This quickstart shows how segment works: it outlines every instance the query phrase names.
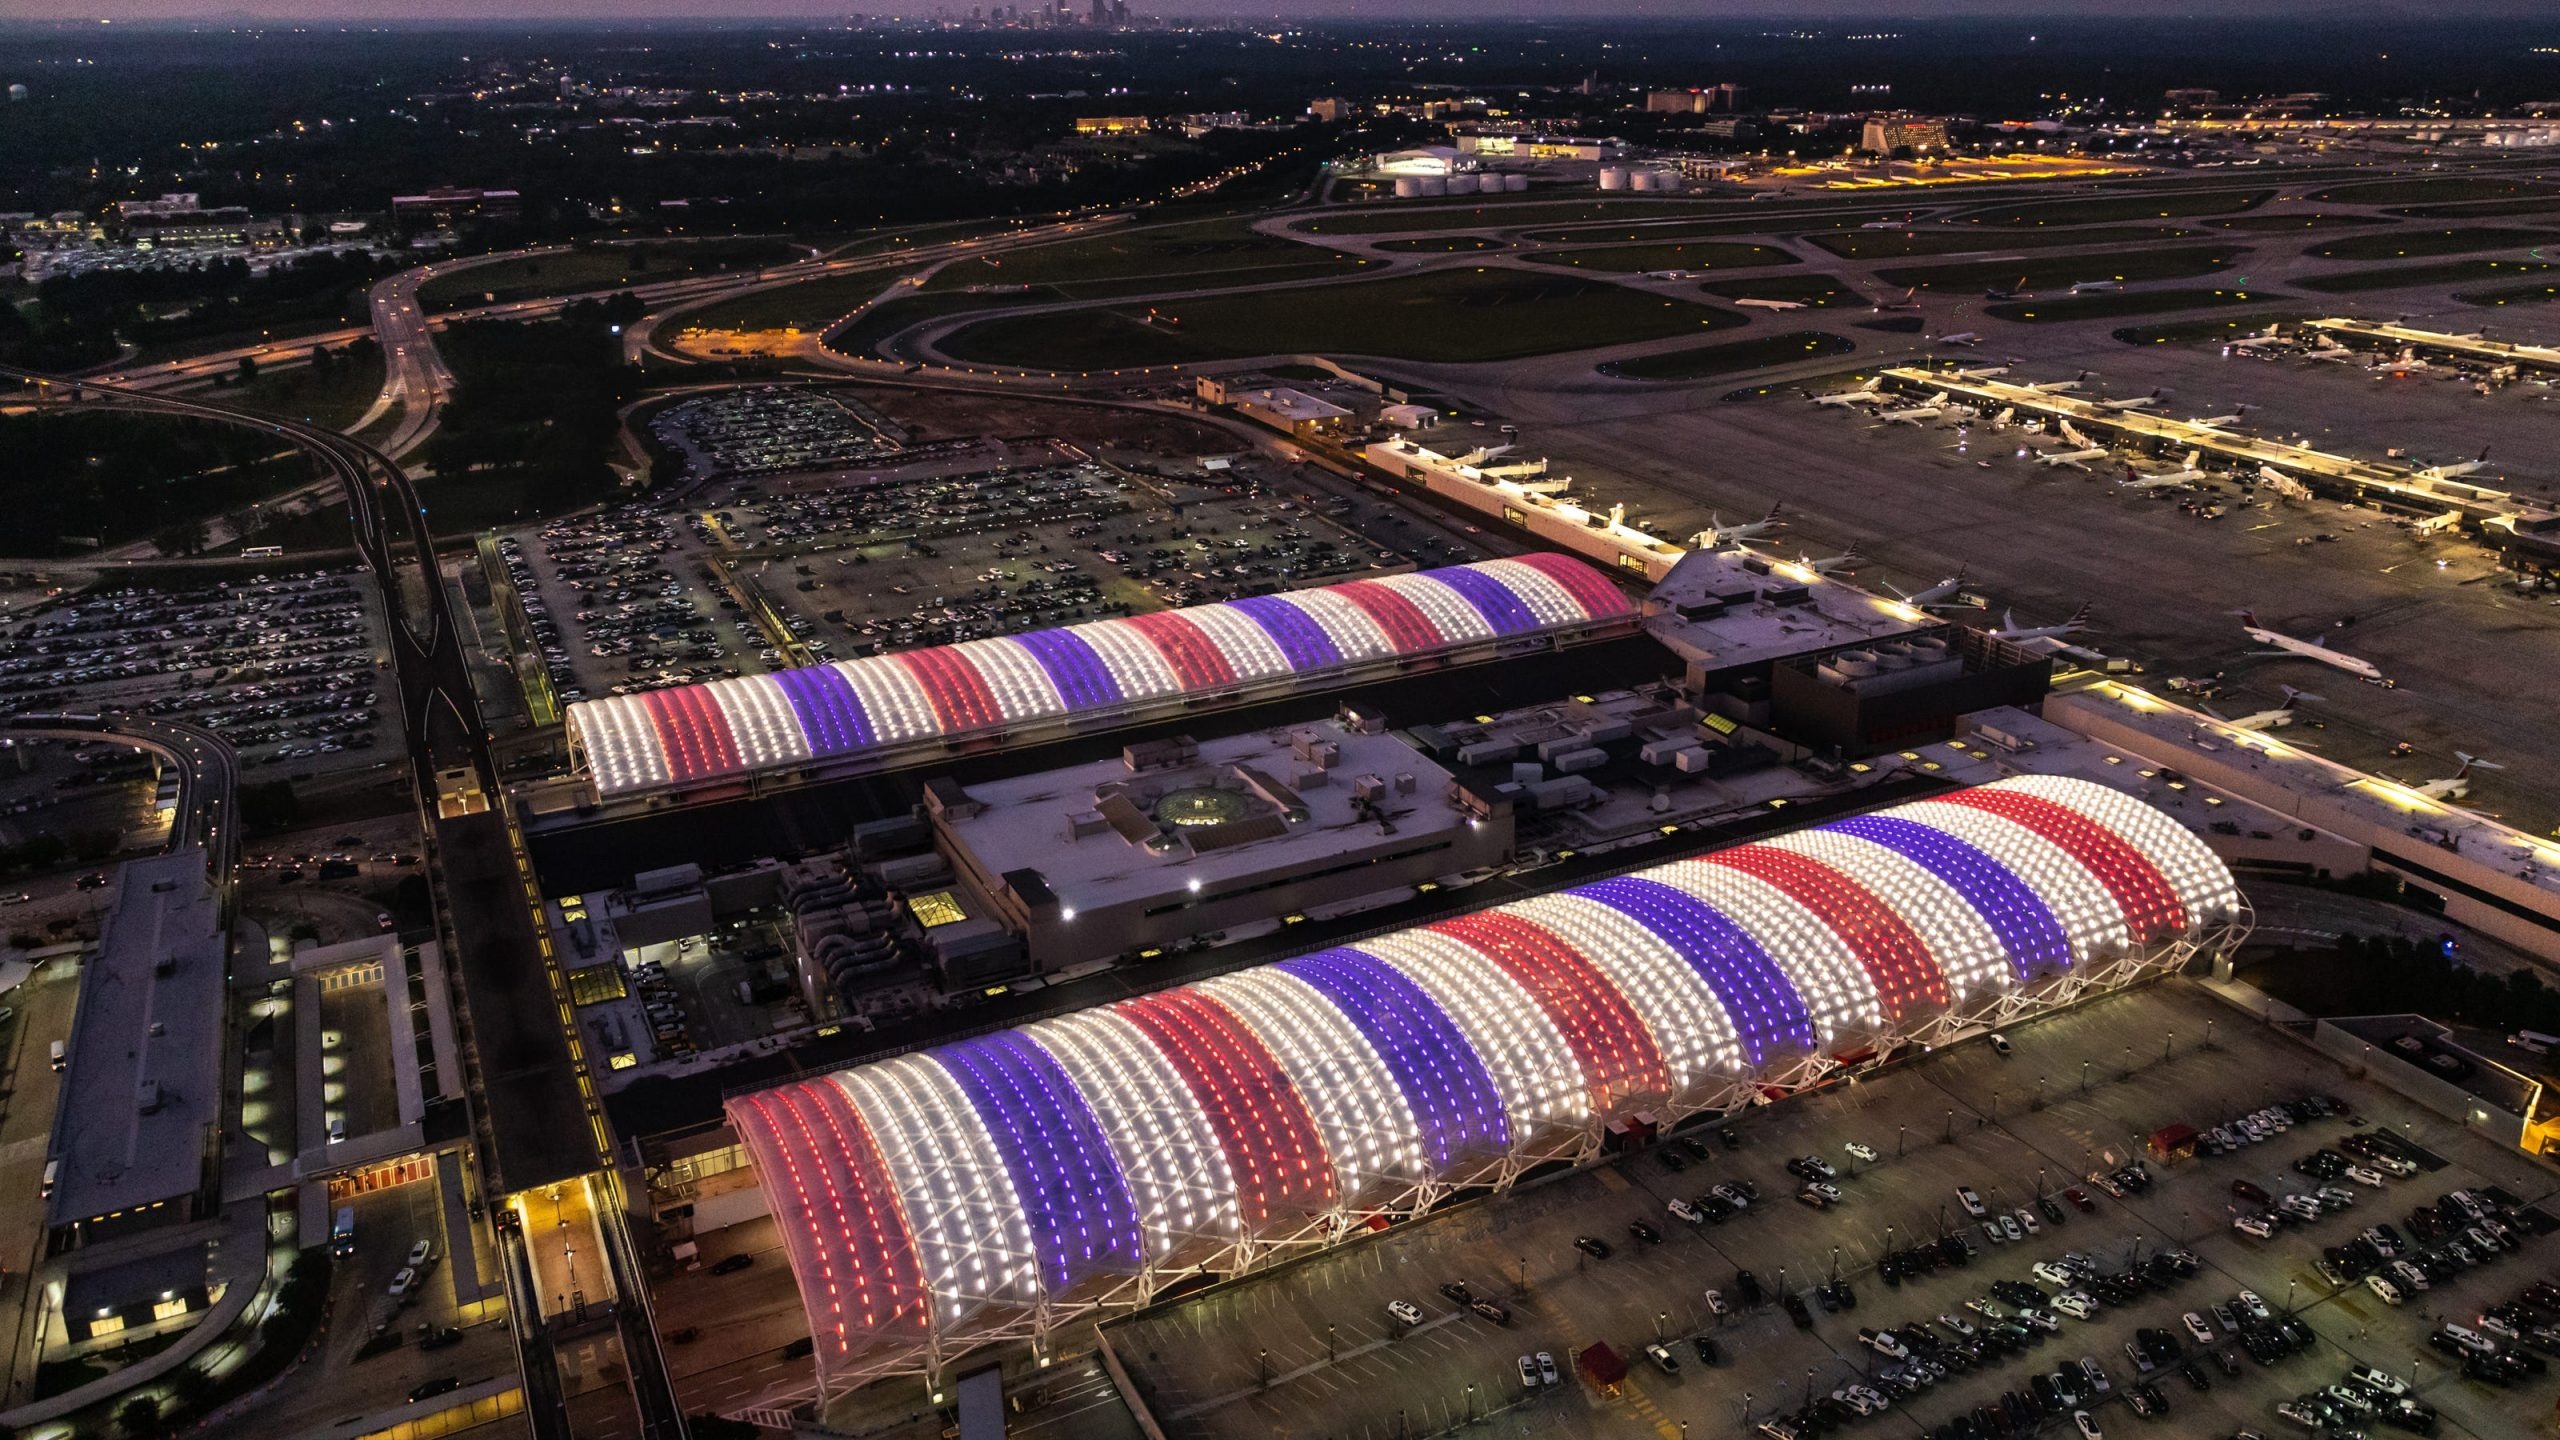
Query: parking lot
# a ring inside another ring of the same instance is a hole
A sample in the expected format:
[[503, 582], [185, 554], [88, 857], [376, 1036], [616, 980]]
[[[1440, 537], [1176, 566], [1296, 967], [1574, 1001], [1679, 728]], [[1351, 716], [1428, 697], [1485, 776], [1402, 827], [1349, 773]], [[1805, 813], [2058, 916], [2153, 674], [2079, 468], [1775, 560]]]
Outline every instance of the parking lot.
[[[1942, 1379], [1860, 1427], [1885, 1435], [1930, 1429], [2082, 1356], [2095, 1357], [2113, 1385], [2087, 1404], [2101, 1427], [2142, 1427], [2123, 1401], [2138, 1377], [2124, 1345], [2142, 1328], [2185, 1333], [2181, 1317], [2253, 1291], [2280, 1315], [2292, 1308], [2317, 1339], [2309, 1351], [2260, 1366], [2223, 1334], [2211, 1351], [2180, 1341], [2210, 1389], [2198, 1392], [2171, 1367], [2158, 1374], [2163, 1432], [2194, 1436], [2288, 1429], [2271, 1408], [2365, 1363], [2410, 1379], [2452, 1434], [2523, 1434], [2552, 1403], [2548, 1378], [2505, 1389], [2465, 1378], [2427, 1342], [2431, 1316], [2469, 1320], [2542, 1274], [2535, 1249], [2454, 1277], [2396, 1309], [2361, 1285], [2339, 1290], [2319, 1275], [2320, 1251], [2380, 1222], [2460, 1187], [2492, 1183], [2531, 1203], [2552, 1187], [2524, 1158], [2417, 1109], [2199, 992], [2176, 984], [2107, 999], [2012, 1031], [2010, 1057], [1971, 1043], [1863, 1083], [1781, 1103], [1738, 1121], [1732, 1151], [1704, 1132], [1708, 1159], [1672, 1172], [1659, 1149], [1480, 1202], [1113, 1325], [1113, 1343], [1172, 1435], [1381, 1436], [1430, 1433], [1488, 1414], [1497, 1434], [1733, 1433], [1897, 1366], [1860, 1342], [1858, 1330], [1953, 1315], [1981, 1329], [1992, 1281], [2038, 1284], [2029, 1267], [2077, 1251], [2108, 1272], [2184, 1247], [2200, 1273], [2073, 1320], [2020, 1355]], [[2357, 1132], [2385, 1128], [2448, 1164], [2362, 1194], [2354, 1207], [2258, 1240], [2233, 1230], [2236, 1178], [2282, 1193], [2311, 1189], [2290, 1162]], [[2206, 1126], [2312, 1091], [2338, 1096], [2354, 1118], [2317, 1121], [2231, 1156], [2151, 1163], [2151, 1186], [2116, 1198], [2082, 1177], [2130, 1163], [2153, 1131], [2177, 1121]], [[1965, 1212], [1959, 1186], [2005, 1213], [2076, 1184], [2095, 1210], [2060, 1202], [2038, 1233], [1994, 1246]], [[1886, 1286], [1874, 1268], [1880, 1254], [1955, 1232], [1971, 1236], [1971, 1262]], [[1756, 1183], [1761, 1198], [1723, 1223], [1682, 1224], [1666, 1206], [1739, 1179]], [[1824, 1210], [1797, 1203], [1785, 1161], [1809, 1153], [1835, 1165], [1842, 1201]], [[1802, 1329], [1774, 1302], [1838, 1274], [1855, 1306], [1832, 1314], [1811, 1303]], [[1615, 1390], [1575, 1379], [1572, 1357], [1600, 1341], [1629, 1367]], [[1455, 1281], [1510, 1311], [1507, 1327], [1469, 1313], [1438, 1289]], [[1544, 1351], [1560, 1364], [1561, 1384], [1524, 1389], [1517, 1360]], [[1764, 1287], [1769, 1303], [1742, 1302], [1744, 1269]], [[1658, 1339], [1680, 1368], [1669, 1374], [1644, 1353]], [[1390, 1300], [1418, 1307], [1418, 1325], [1394, 1320]], [[1658, 1246], [1631, 1236], [1635, 1220], [1663, 1232]], [[1605, 1259], [1574, 1248], [1577, 1235], [1605, 1243]], [[1698, 1335], [1714, 1340], [1717, 1360], [1698, 1362]], [[1720, 1290], [1731, 1313], [1713, 1314], [1708, 1289]]]
[[498, 542], [499, 556], [554, 689], [565, 701], [708, 680], [766, 669], [755, 657], [766, 647], [740, 601], [722, 592], [716, 572], [680, 547], [684, 528], [669, 507], [643, 502], [555, 522], [527, 536], [504, 536]]
[[176, 586], [123, 586], [96, 590], [38, 611], [0, 640], [0, 708], [15, 710], [128, 709], [204, 725], [235, 745], [252, 780], [263, 770], [287, 769], [295, 776], [372, 763], [397, 745], [379, 696], [378, 662], [384, 653], [375, 602], [354, 569]]
[[875, 465], [896, 454], [905, 442], [905, 427], [884, 419], [852, 390], [760, 385], [721, 390], [673, 405], [656, 416], [651, 428], [661, 443], [686, 458], [689, 473], [698, 477], [741, 477]]

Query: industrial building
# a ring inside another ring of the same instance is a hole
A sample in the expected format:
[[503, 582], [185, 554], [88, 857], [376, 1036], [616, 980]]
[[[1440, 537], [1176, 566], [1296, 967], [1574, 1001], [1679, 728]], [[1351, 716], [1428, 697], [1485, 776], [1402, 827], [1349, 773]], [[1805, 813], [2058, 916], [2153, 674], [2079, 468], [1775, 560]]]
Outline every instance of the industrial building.
[[1196, 380], [1197, 393], [1206, 403], [1233, 407], [1240, 415], [1298, 439], [1340, 432], [1352, 415], [1351, 411], [1296, 389], [1269, 385], [1234, 385], [1218, 377], [1202, 376]]
[[942, 1366], [991, 1340], [1037, 1337], [1096, 1307], [1138, 1304], [1175, 1280], [1242, 1271], [1556, 1163], [1580, 1164], [1669, 1127], [2135, 979], [2229, 945], [2244, 912], [2228, 871], [2195, 834], [2128, 794], [2084, 779], [2024, 775], [962, 1042], [731, 1098], [728, 1115], [752, 1151], [803, 1293], [824, 1383]]
[[1578, 560], [1544, 553], [1398, 575], [573, 704], [567, 715], [572, 750], [604, 798], [804, 772], [819, 764], [875, 764], [929, 757], [964, 741], [1015, 743], [1428, 667], [1491, 659], [1513, 646], [1544, 647], [1633, 628], [1634, 609], [1613, 583]]

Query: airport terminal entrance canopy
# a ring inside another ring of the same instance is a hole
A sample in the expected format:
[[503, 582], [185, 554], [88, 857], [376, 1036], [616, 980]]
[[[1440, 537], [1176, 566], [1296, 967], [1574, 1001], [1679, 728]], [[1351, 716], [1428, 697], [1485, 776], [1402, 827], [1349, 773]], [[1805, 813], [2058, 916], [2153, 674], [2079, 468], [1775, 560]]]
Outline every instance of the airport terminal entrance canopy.
[[1466, 1187], [1505, 1185], [1531, 1164], [1597, 1156], [1605, 1127], [1642, 1116], [1664, 1123], [1811, 1082], [1843, 1064], [2134, 979], [2224, 935], [2242, 911], [2230, 874], [2197, 836], [2138, 799], [2084, 779], [2021, 776], [936, 1048], [731, 1098], [728, 1115], [753, 1152], [807, 1306], [823, 1372], [831, 1378], [938, 1365], [977, 1342], [1031, 1334], [1097, 1305], [1138, 1303], [1173, 1279], [1241, 1270], [1284, 1247], [1329, 1244]]
[[567, 719], [572, 741], [604, 798], [773, 771], [879, 751], [1286, 682], [1320, 681], [1492, 642], [1563, 634], [1633, 615], [1625, 593], [1593, 567], [1562, 555], [1538, 554], [1370, 579], [572, 704]]

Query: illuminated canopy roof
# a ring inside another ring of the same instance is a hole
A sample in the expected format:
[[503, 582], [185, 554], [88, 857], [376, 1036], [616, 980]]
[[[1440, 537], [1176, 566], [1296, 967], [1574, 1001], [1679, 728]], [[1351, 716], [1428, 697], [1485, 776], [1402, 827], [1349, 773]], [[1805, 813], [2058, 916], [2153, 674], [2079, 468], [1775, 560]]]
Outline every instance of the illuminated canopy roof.
[[1340, 1235], [1365, 1215], [1418, 1209], [1417, 1198], [1579, 1152], [1604, 1124], [1641, 1110], [1678, 1114], [1819, 1054], [1850, 1055], [2042, 980], [2229, 920], [2239, 903], [2229, 873], [2196, 836], [2136, 799], [2084, 780], [2028, 776], [1852, 818], [1023, 1027], [733, 1098], [729, 1116], [755, 1153], [827, 1364], [886, 1347], [921, 1349], [1097, 1298], [1143, 1275], [1226, 1266], [1258, 1245]]
[[1629, 602], [1613, 583], [1580, 560], [1541, 553], [796, 669], [574, 703], [567, 722], [603, 796], [692, 784], [857, 754], [1274, 682], [1320, 678], [1491, 641], [1535, 636], [1631, 615]]

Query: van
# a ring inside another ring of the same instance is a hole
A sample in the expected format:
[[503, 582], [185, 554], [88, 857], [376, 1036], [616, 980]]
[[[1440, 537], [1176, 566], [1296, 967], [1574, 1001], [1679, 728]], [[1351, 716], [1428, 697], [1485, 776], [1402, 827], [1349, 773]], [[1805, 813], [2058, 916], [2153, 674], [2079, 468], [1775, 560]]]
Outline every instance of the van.
[[40, 1198], [47, 1199], [54, 1193], [58, 1180], [60, 1165], [59, 1159], [49, 1159], [44, 1167], [40, 1190]]
[[67, 1067], [67, 1049], [65, 1041], [58, 1039], [50, 1042], [49, 1051], [50, 1068], [56, 1072], [63, 1072]]

